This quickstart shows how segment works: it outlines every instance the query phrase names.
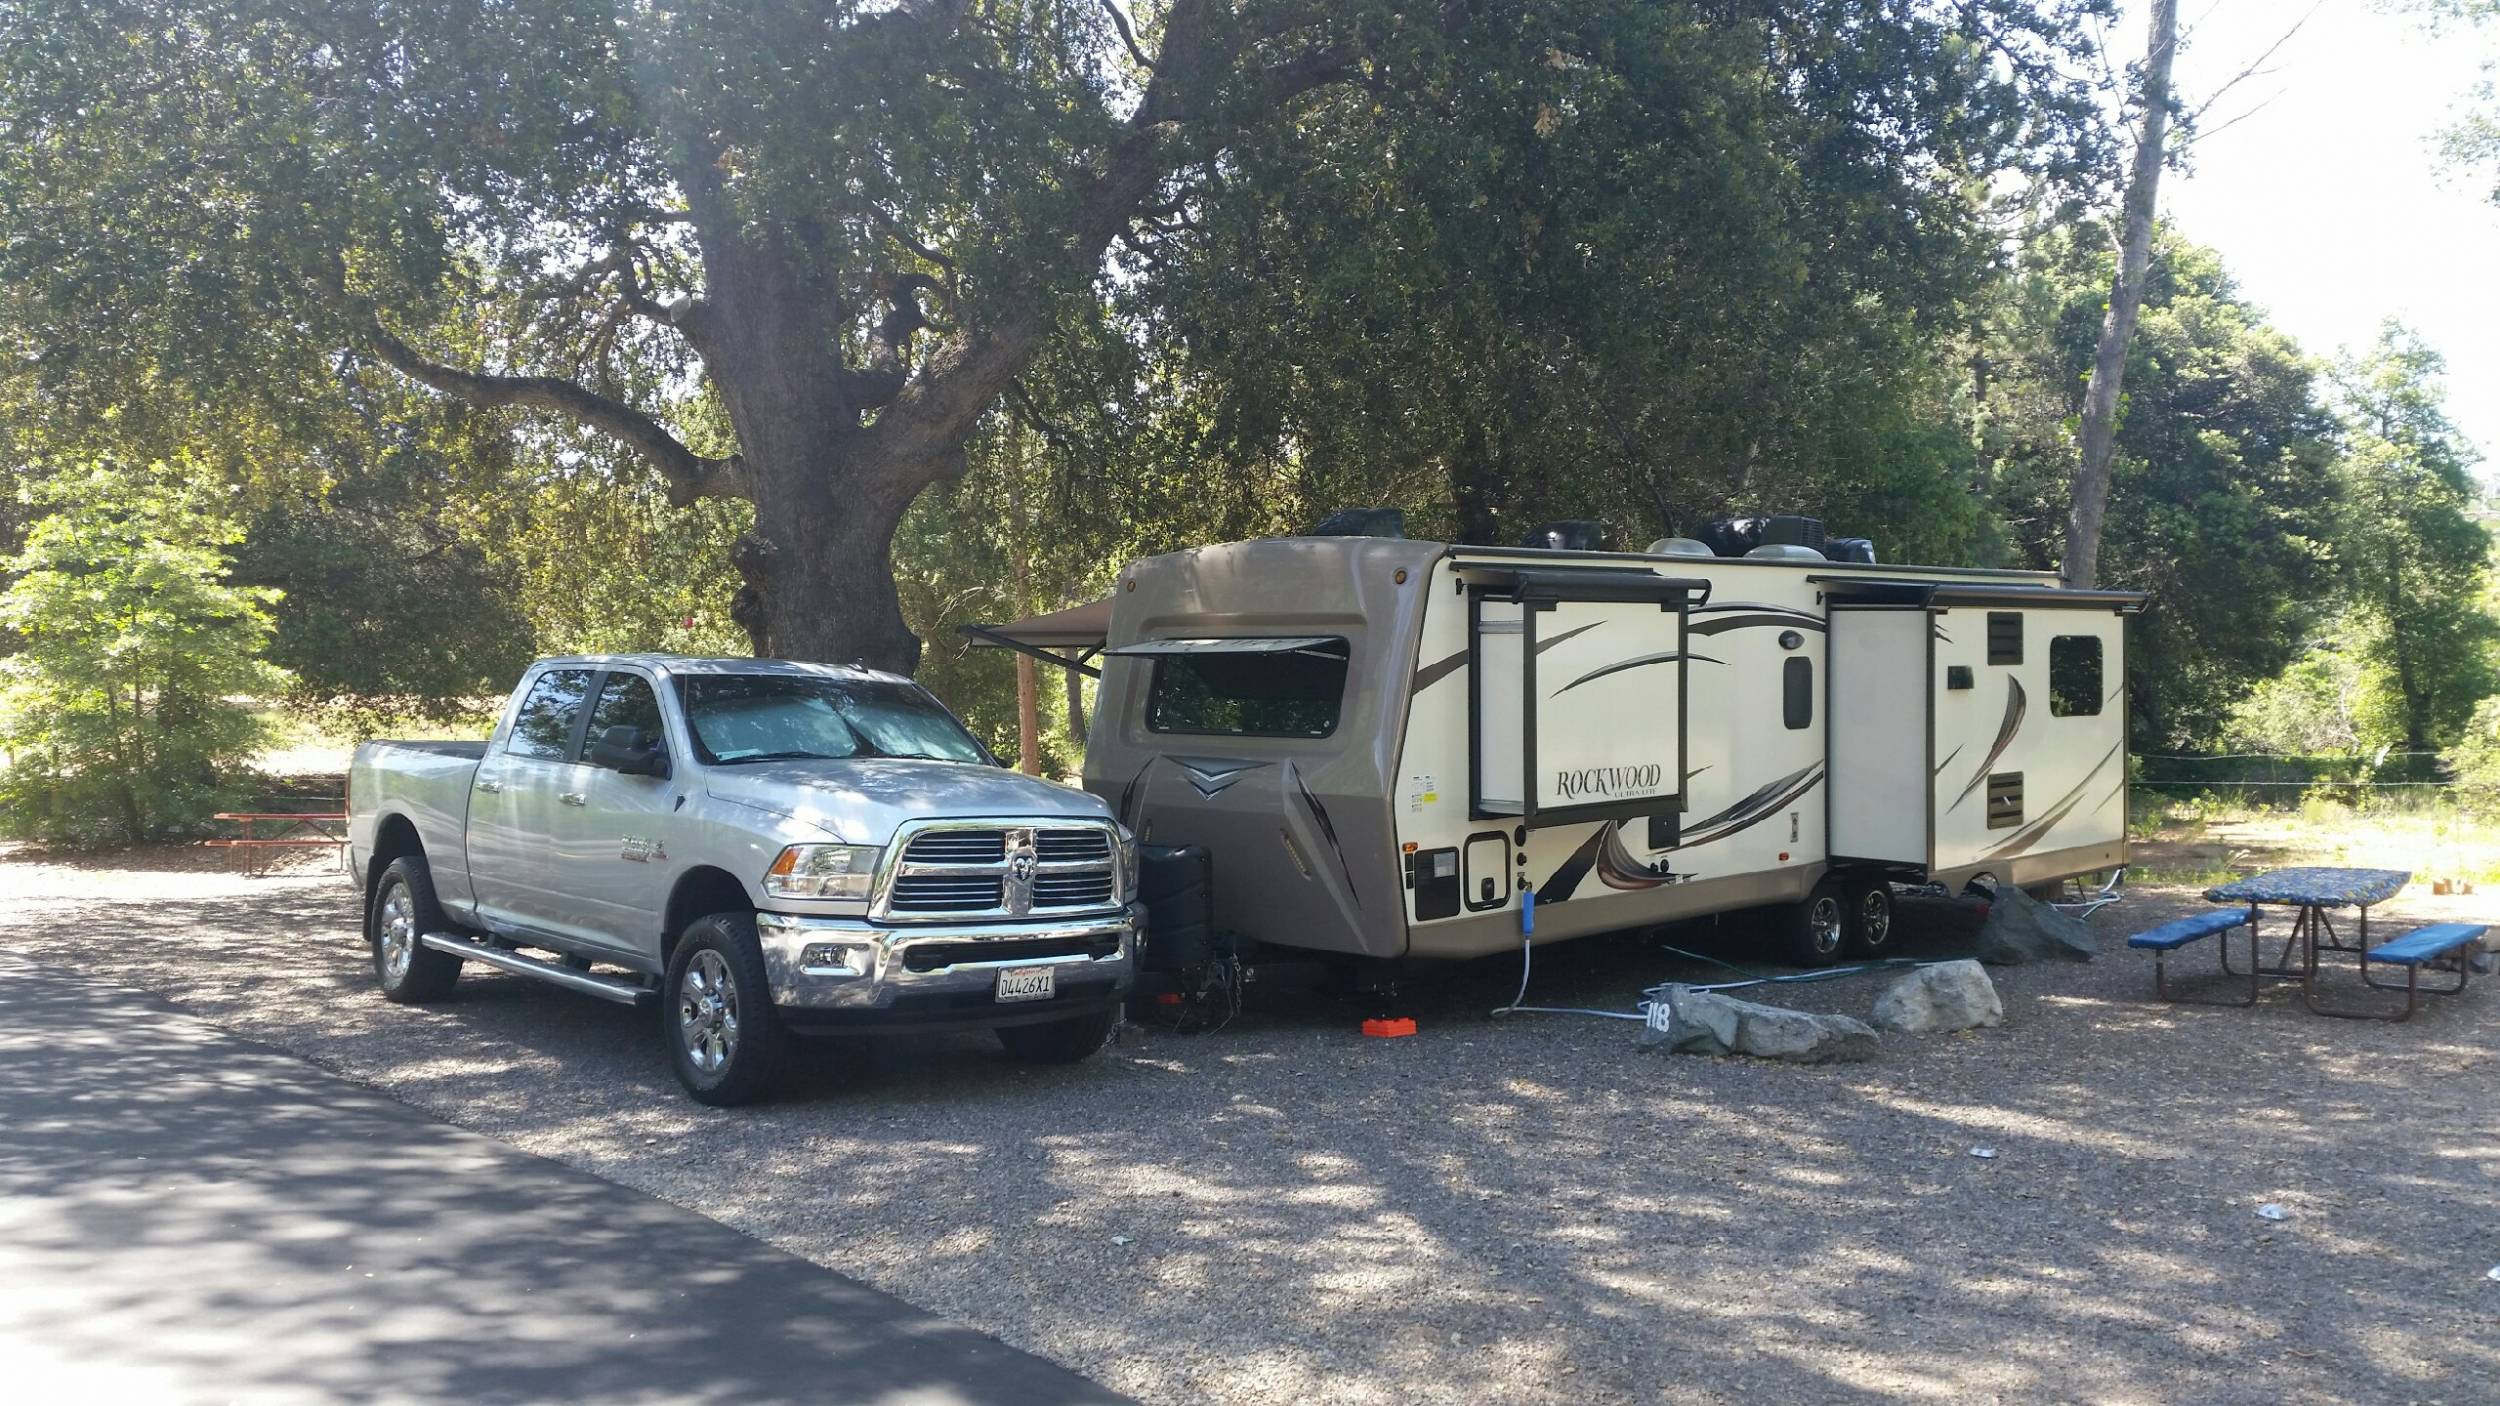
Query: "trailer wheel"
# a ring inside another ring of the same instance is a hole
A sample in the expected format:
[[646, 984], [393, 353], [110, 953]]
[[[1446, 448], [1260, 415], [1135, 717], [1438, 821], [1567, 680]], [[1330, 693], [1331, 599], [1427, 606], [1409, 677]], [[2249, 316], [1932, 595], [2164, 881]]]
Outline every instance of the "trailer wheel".
[[1826, 876], [1816, 884], [1804, 900], [1780, 908], [1778, 924], [1782, 954], [1794, 965], [1809, 967], [1828, 966], [1840, 957], [1848, 938], [1848, 890], [1837, 878]]
[[1849, 887], [1849, 917], [1847, 943], [1851, 955], [1864, 960], [1885, 957], [1892, 948], [1893, 926], [1893, 905], [1890, 883], [1879, 879], [1854, 881]]
[[752, 914], [723, 912], [694, 920], [671, 953], [662, 988], [660, 1032], [679, 1082], [697, 1102], [712, 1106], [732, 1106], [753, 1101], [768, 1092], [781, 1064], [787, 1038], [771, 1000], [771, 991]]
[[460, 957], [426, 947], [421, 940], [424, 933], [450, 930], [450, 922], [438, 905], [425, 859], [409, 854], [392, 862], [376, 886], [371, 924], [374, 968], [382, 994], [393, 1003], [414, 1004], [440, 1000], [452, 991], [462, 965]]

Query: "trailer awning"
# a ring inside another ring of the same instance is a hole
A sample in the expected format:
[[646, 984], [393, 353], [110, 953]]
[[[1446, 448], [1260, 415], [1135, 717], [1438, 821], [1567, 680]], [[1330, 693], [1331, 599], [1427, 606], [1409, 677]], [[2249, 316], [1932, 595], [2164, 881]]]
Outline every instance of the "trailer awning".
[[1807, 579], [1819, 585], [1834, 604], [1893, 605], [1933, 609], [1968, 607], [2059, 608], [2105, 610], [2123, 614], [2139, 613], [2145, 606], [2145, 592], [2070, 589], [2041, 585], [1924, 582], [1816, 575]]
[[1093, 677], [1099, 672], [1084, 662], [1103, 650], [1110, 628], [1113, 601], [1107, 598], [1001, 625], [967, 624], [960, 629], [974, 647], [1007, 648]]
[[1327, 649], [1342, 656], [1345, 647], [1340, 639], [1333, 637], [1202, 637], [1147, 640], [1106, 650], [1107, 655], [1129, 657], [1199, 656], [1233, 654], [1279, 654]]

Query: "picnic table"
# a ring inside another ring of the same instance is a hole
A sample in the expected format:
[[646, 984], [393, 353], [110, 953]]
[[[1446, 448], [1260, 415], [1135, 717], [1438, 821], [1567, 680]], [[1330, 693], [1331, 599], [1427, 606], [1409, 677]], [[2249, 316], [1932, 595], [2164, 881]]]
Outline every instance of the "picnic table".
[[[2319, 951], [2361, 952], [2367, 950], [2369, 907], [2394, 897], [2410, 879], [2410, 872], [2378, 869], [2302, 866], [2264, 872], [2205, 890], [2204, 898], [2214, 903], [2247, 904], [2251, 939], [2257, 935], [2262, 904], [2296, 908], [2292, 929], [2274, 966], [2261, 968], [2261, 975], [2308, 980], [2315, 976]], [[2353, 942], [2346, 942], [2336, 929], [2329, 911], [2341, 908], [2357, 909]], [[2290, 965], [2296, 950], [2300, 955], [2300, 965]]]
[[271, 853], [279, 849], [333, 846], [343, 867], [347, 836], [345, 811], [306, 812], [220, 812], [213, 819], [238, 825], [242, 832], [240, 836], [209, 839], [201, 842], [208, 847], [236, 849], [243, 855], [246, 875], [261, 874]]

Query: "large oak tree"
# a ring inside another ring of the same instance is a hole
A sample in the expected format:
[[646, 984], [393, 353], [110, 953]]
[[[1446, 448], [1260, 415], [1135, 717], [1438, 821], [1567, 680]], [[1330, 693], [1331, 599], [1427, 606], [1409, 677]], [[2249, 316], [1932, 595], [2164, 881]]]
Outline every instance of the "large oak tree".
[[[1509, 97], [1524, 104], [1498, 121], [1535, 135], [1569, 114], [1536, 108], [1538, 86], [1685, 32], [1748, 35], [1739, 85], [1841, 116], [1809, 151], [1749, 155], [1746, 165], [1814, 158], [1845, 179], [1985, 182], [1994, 156], [2036, 139], [2020, 96], [2062, 23], [2106, 0], [1712, 0], [1708, 3], [1300, 0], [713, 0], [22, 0], [0, 10], [0, 272], [22, 361], [60, 401], [99, 413], [156, 396], [269, 400], [382, 367], [449, 397], [511, 413], [560, 460], [573, 436], [602, 436], [656, 465], [676, 503], [735, 497], [754, 507], [733, 559], [744, 583], [735, 612], [760, 652], [911, 668], [919, 650], [899, 611], [889, 553], [897, 521], [925, 487], [961, 474], [967, 437], [1043, 351], [1074, 327], [1111, 342], [1153, 335], [1151, 318], [1106, 324], [1105, 304], [1152, 305], [1161, 265], [1113, 253], [1189, 241], [1213, 191], [1332, 151], [1307, 125], [1384, 109], [1463, 127]], [[1659, 117], [1645, 138], [1713, 160], [1705, 87], [1666, 82], [1638, 95]], [[1543, 45], [1484, 42], [1536, 24]], [[1880, 71], [1835, 62], [1844, 54], [1883, 54]]]

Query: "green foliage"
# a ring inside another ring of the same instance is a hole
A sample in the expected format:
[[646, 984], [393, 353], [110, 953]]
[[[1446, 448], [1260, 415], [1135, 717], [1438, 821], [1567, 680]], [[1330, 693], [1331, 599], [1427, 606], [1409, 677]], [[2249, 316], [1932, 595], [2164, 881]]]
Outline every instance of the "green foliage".
[[2444, 758], [2456, 781], [2471, 792], [2468, 799], [2485, 808], [2500, 809], [2500, 694], [2480, 701]]
[[288, 677], [261, 657], [276, 591], [231, 585], [225, 549], [240, 539], [240, 528], [193, 492], [170, 486], [160, 465], [148, 475], [92, 466], [53, 477], [51, 513], [33, 523], [24, 550], [8, 563], [16, 579], [0, 599], [0, 620], [20, 646], [0, 671], [0, 745], [10, 760], [0, 775], [0, 826], [11, 834], [73, 844], [127, 843], [197, 830], [228, 796], [231, 777], [263, 739], [265, 725], [244, 699], [282, 690]]
[[[2128, 369], [2100, 574], [2107, 585], [2148, 591], [2150, 608], [2129, 627], [2130, 718], [2139, 748], [2169, 752], [2202, 745], [2221, 731], [2231, 708], [2254, 681], [2275, 674], [2293, 659], [2332, 582], [2321, 540], [2331, 531], [2337, 424], [2320, 397], [2320, 368], [2241, 298], [2215, 253], [2166, 232], [2160, 235]], [[1973, 420], [1986, 475], [2016, 562], [2044, 570], [2057, 565], [2076, 454], [2074, 435], [2110, 278], [2108, 243], [2080, 225], [2046, 230], [2029, 242], [2022, 269], [1972, 350]]]
[[2476, 487], [2467, 470], [2473, 454], [2444, 415], [2440, 358], [2408, 330], [2391, 322], [2368, 354], [2341, 367], [2336, 379], [2346, 433], [2332, 551], [2344, 600], [2387, 682], [2379, 707], [2381, 723], [2413, 747], [2433, 746], [2455, 734], [2477, 701], [2500, 686], [2494, 651], [2500, 643], [2500, 624], [2487, 613], [2483, 601], [2490, 539], [2469, 515]]

